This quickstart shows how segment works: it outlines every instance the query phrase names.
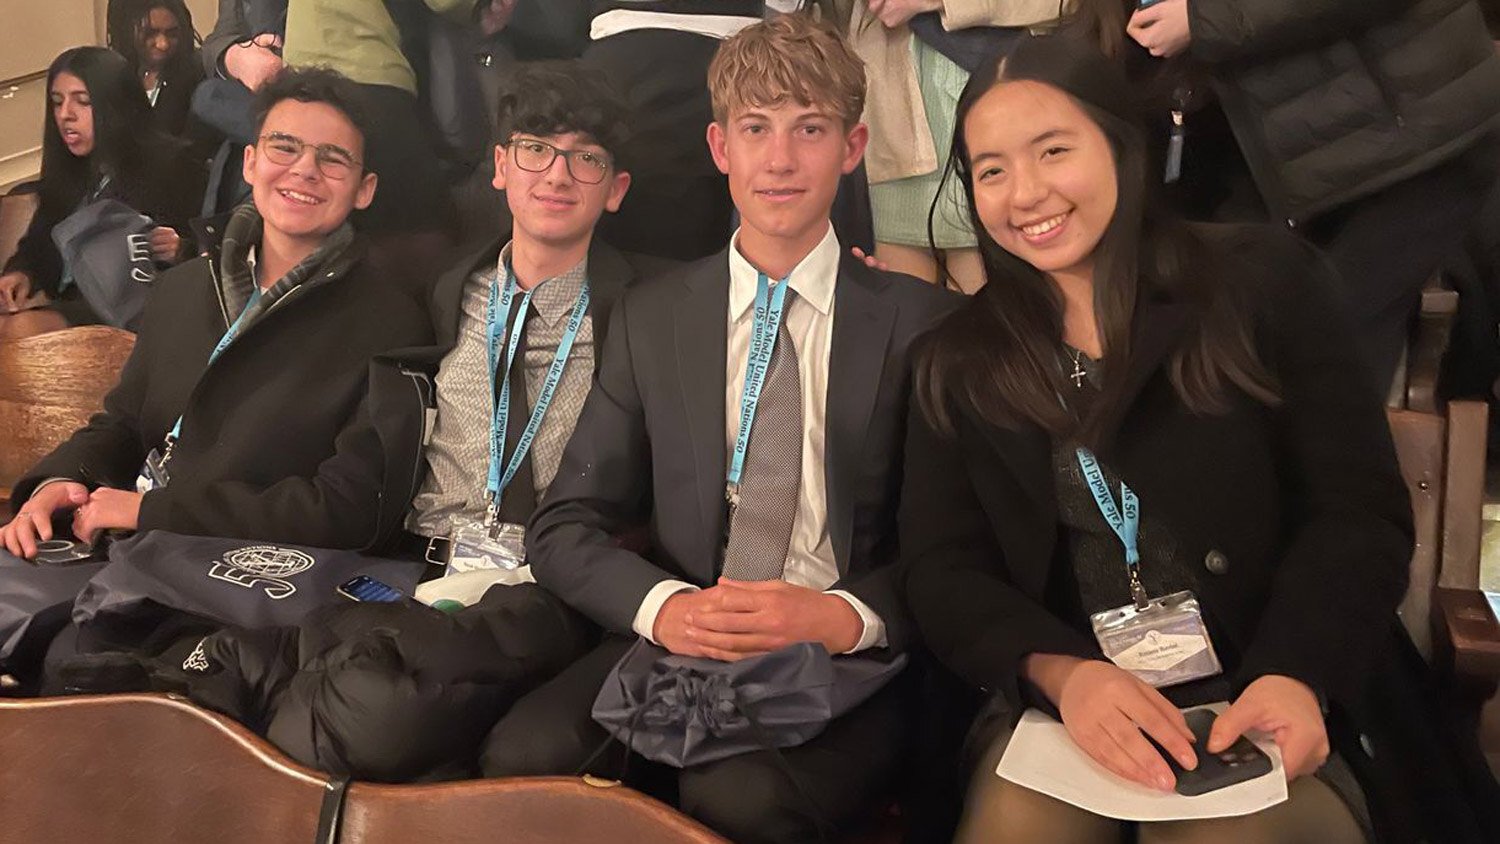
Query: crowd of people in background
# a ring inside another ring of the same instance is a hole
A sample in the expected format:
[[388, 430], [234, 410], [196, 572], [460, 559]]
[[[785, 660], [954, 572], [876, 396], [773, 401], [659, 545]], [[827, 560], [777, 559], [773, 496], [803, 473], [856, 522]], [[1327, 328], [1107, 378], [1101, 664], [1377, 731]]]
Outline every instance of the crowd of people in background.
[[[1488, 841], [1500, 834], [1500, 790], [1466, 727], [1420, 690], [1431, 680], [1396, 619], [1414, 543], [1411, 509], [1383, 412], [1426, 282], [1455, 262], [1477, 269], [1462, 299], [1475, 314], [1500, 312], [1500, 55], [1475, 0], [227, 0], [201, 40], [183, 0], [110, 0], [107, 45], [69, 48], [48, 69], [37, 213], [0, 278], [0, 338], [104, 322], [135, 331], [136, 345], [102, 411], [15, 484], [0, 577], [19, 577], [54, 537], [113, 547], [109, 566], [188, 536], [350, 550], [383, 562], [422, 602], [341, 603], [255, 627], [193, 607], [101, 635], [80, 621], [53, 628], [28, 664], [0, 662], [28, 693], [173, 689], [242, 720], [301, 762], [352, 777], [394, 782], [582, 772], [629, 778], [738, 843], [822, 841], [869, 823], [896, 799], [911, 841]], [[1273, 737], [1290, 787], [1285, 803], [1239, 818], [1123, 825], [994, 775], [1027, 708], [1055, 717], [1086, 756], [1124, 780], [1161, 790], [1248, 731]], [[610, 691], [686, 661], [717, 682], [737, 683], [730, 666], [830, 674], [840, 702], [805, 735], [670, 753], [640, 738], [675, 722], [611, 715]], [[1201, 645], [1179, 671], [1141, 665], [1101, 630], [1158, 616]], [[1211, 736], [1194, 738], [1182, 709], [1224, 701]]]

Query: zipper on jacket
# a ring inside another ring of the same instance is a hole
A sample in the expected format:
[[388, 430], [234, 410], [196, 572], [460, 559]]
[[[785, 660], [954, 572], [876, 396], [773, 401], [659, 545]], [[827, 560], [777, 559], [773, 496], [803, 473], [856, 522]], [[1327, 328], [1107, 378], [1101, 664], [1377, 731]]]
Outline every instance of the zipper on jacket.
[[[399, 372], [408, 378], [414, 389], [422, 415], [422, 435], [417, 443], [415, 457], [412, 463], [412, 471], [407, 499], [408, 503], [417, 494], [423, 463], [424, 453], [435, 426], [435, 398], [432, 394], [433, 388], [429, 376], [425, 373], [402, 366]], [[429, 410], [433, 416], [433, 427], [429, 430], [428, 421]]]
[[212, 284], [224, 321], [226, 332], [231, 323], [227, 310], [227, 304], [224, 297], [216, 267], [215, 261], [213, 257], [205, 257], [208, 267]]

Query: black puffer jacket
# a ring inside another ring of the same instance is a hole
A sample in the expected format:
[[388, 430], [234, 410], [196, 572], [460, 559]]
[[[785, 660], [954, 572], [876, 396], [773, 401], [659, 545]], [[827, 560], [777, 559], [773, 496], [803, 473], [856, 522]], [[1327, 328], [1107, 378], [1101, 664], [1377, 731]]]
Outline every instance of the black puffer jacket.
[[161, 658], [151, 687], [184, 692], [201, 704], [234, 717], [266, 737], [299, 763], [351, 778], [387, 782], [434, 781], [476, 776], [478, 752], [487, 733], [516, 699], [567, 666], [590, 646], [593, 626], [535, 584], [491, 587], [479, 603], [450, 616], [413, 602], [345, 604], [313, 612], [299, 626], [252, 630], [229, 628], [203, 639], [198, 659]]
[[1299, 223], [1424, 171], [1464, 151], [1493, 128], [1500, 113], [1500, 59], [1473, 0], [1189, 0], [1192, 56], [1210, 65], [1215, 88], [1264, 200], [1278, 219]]

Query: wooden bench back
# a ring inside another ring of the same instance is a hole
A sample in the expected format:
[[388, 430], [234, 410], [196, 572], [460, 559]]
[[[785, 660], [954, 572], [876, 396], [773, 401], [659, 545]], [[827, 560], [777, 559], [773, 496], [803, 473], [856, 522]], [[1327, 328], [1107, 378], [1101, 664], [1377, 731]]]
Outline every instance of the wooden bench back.
[[179, 699], [162, 695], [129, 694], [0, 701], [0, 842], [85, 842], [89, 844], [136, 844], [140, 842], [208, 842], [212, 844], [264, 844], [268, 842], [314, 842], [317, 838], [329, 777], [290, 762], [238, 724]]
[[479, 780], [438, 784], [397, 786], [353, 783], [346, 794], [339, 836], [340, 844], [398, 844], [425, 840], [459, 844], [482, 844], [502, 840], [510, 844], [613, 844], [617, 842], [651, 842], [655, 844], [729, 844], [697, 822], [659, 802], [618, 784], [589, 781], [576, 777], [537, 777]]

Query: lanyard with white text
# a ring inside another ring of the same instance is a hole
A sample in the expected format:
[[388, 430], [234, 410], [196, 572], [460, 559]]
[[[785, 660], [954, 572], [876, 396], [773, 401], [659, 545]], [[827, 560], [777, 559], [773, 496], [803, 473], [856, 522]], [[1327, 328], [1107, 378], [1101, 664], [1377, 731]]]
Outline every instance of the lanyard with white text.
[[[251, 295], [244, 308], [236, 319], [230, 326], [212, 351], [205, 367], [211, 366], [236, 337], [244, 320], [261, 297], [262, 291], [258, 284], [253, 284]], [[175, 441], [179, 438], [183, 419], [180, 414], [168, 436], [162, 462], [165, 463], [169, 458]]]
[[744, 384], [742, 389], [740, 421], [726, 481], [726, 499], [732, 508], [738, 501], [738, 492], [753, 423], [782, 320], [788, 281], [783, 279], [772, 288], [768, 275], [761, 273], [758, 277], [753, 313], [752, 332]]
[[1122, 480], [1120, 499], [1118, 505], [1107, 484], [1102, 468], [1094, 454], [1088, 448], [1078, 447], [1077, 458], [1085, 480], [1105, 521], [1118, 537], [1124, 547], [1126, 565], [1128, 569], [1132, 598], [1137, 608], [1144, 609], [1149, 600], [1139, 578], [1140, 555], [1138, 545], [1138, 537], [1140, 518], [1138, 497]]
[[[512, 329], [504, 360], [504, 370], [500, 369], [499, 347], [509, 321], [515, 297], [515, 276], [508, 271], [503, 273], [504, 284], [498, 278], [491, 288], [487, 310], [488, 356], [492, 385], [499, 381], [490, 439], [490, 462], [486, 490], [486, 525], [496, 525], [500, 500], [526, 456], [558, 386], [590, 300], [589, 284], [585, 280], [536, 400], [532, 413], [502, 474], [501, 465], [505, 434], [508, 424], [511, 396], [509, 373], [517, 353], [521, 332], [519, 324]], [[522, 297], [517, 323], [524, 321], [533, 291], [527, 290]]]

